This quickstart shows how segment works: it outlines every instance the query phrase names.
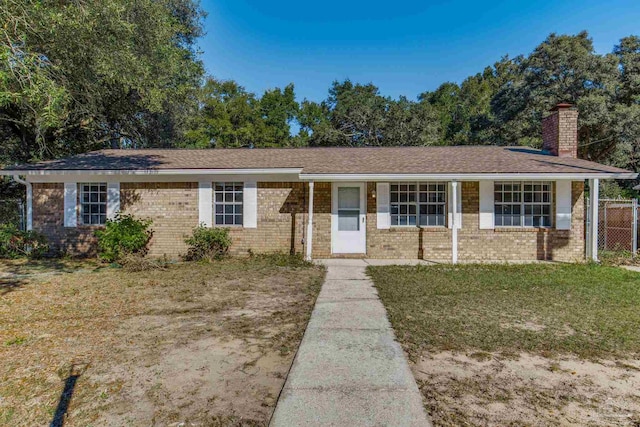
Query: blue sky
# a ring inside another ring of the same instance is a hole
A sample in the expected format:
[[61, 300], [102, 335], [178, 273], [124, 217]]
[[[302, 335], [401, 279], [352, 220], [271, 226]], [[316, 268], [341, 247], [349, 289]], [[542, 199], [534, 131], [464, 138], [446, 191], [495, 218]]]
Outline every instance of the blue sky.
[[422, 92], [435, 89], [445, 81], [458, 82], [492, 64], [504, 55], [528, 54], [551, 32], [573, 34], [586, 29], [593, 38], [596, 52], [609, 53], [620, 38], [632, 34], [640, 35], [640, 0], [613, 0], [608, 2], [591, 0], [529, 1], [430, 1], [268, 0], [202, 0], [202, 6], [208, 13], [205, 23], [206, 36], [199, 42], [207, 72], [221, 79], [233, 79], [251, 91], [261, 94], [265, 89], [284, 86], [293, 81], [299, 101], [305, 98], [317, 101], [324, 99], [331, 81], [349, 78], [355, 82], [376, 84], [384, 95], [395, 97], [403, 95], [413, 99]]

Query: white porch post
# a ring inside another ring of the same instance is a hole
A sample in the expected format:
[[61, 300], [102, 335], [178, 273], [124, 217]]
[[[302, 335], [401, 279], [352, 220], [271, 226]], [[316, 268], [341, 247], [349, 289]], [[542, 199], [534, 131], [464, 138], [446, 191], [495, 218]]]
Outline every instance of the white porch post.
[[457, 197], [457, 191], [458, 181], [452, 181], [452, 190], [451, 194], [452, 200], [452, 216], [451, 214], [452, 222], [452, 263], [457, 265], [458, 259], [458, 235], [457, 212], [457, 206], [458, 202]]
[[599, 179], [590, 179], [589, 182], [590, 196], [589, 201], [590, 219], [590, 223], [588, 249], [588, 254], [593, 261], [598, 261], [598, 244], [599, 202]]
[[312, 260], [313, 227], [313, 216], [314, 194], [314, 182], [310, 180], [309, 185], [309, 194], [308, 217], [307, 231], [306, 248], [306, 260]]
[[31, 183], [27, 183], [26, 188], [26, 229], [29, 231], [33, 229], [33, 191]]

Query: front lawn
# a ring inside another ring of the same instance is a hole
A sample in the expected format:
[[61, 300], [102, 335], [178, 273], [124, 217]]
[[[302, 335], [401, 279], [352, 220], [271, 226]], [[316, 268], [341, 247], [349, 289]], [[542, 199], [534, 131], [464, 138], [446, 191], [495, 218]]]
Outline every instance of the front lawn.
[[374, 281], [398, 337], [409, 356], [435, 422], [440, 425], [502, 425], [511, 423], [531, 425], [564, 424], [601, 424], [626, 425], [640, 421], [640, 324], [640, 274], [616, 268], [591, 265], [534, 264], [530, 265], [462, 265], [368, 267], [368, 273]]
[[25, 262], [1, 262], [0, 271], [0, 425], [24, 426], [43, 425], [64, 420], [65, 426], [221, 425], [265, 425], [268, 421], [305, 328], [324, 275], [324, 269], [286, 257], [256, 257], [251, 259], [231, 259], [214, 263], [177, 263], [162, 269], [133, 273], [99, 264], [70, 261]]

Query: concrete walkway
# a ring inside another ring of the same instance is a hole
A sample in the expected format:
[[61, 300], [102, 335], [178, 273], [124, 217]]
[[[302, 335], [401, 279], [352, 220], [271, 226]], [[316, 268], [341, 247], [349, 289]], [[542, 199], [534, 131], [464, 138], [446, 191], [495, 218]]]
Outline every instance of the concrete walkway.
[[400, 346], [396, 341], [384, 308], [372, 283], [365, 274], [365, 269], [370, 260], [325, 260], [324, 264], [328, 267], [327, 276], [315, 306], [308, 326], [270, 423], [272, 427], [309, 426], [430, 426], [423, 404], [421, 395]]

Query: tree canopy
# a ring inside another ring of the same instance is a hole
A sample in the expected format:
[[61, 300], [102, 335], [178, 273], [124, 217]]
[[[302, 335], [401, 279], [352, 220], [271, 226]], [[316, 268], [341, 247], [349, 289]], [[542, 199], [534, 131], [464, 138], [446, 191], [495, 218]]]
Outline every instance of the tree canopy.
[[195, 0], [103, 0], [51, 1], [29, 0], [3, 0], [0, 4], [0, 100], [0, 136], [3, 140], [1, 158], [4, 162], [27, 161], [52, 158], [109, 146], [171, 145], [180, 135], [180, 124], [191, 108], [196, 111], [196, 93], [204, 70], [195, 50], [195, 42], [202, 33], [202, 11]]
[[5, 24], [0, 29], [0, 135], [3, 139], [0, 164], [55, 158], [99, 148], [176, 147], [220, 148], [227, 147], [450, 145], [483, 144], [541, 146], [541, 118], [558, 102], [574, 103], [579, 109], [579, 157], [640, 171], [640, 38], [634, 35], [622, 38], [609, 54], [597, 54], [587, 32], [571, 35], [551, 34], [527, 56], [505, 57], [459, 83], [445, 82], [434, 90], [422, 93], [416, 99], [384, 97], [373, 83], [333, 81], [324, 100], [297, 100], [293, 83], [255, 95], [234, 81], [205, 76], [195, 45], [201, 33], [204, 14], [196, 0], [78, 1], [1, 0], [0, 17]]

